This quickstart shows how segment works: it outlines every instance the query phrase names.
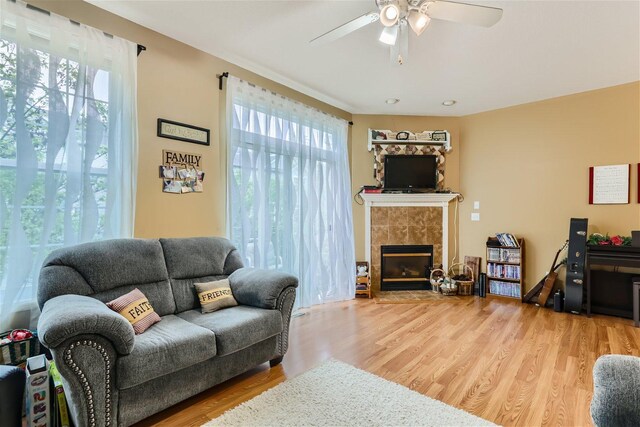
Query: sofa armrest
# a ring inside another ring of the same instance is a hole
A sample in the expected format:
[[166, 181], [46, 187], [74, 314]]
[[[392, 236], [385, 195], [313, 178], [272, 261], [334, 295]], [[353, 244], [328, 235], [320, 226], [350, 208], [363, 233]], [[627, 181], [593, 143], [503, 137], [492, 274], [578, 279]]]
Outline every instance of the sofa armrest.
[[108, 308], [105, 304], [94, 298], [78, 295], [63, 295], [48, 300], [44, 306], [38, 322], [38, 335], [41, 342], [50, 349], [56, 348], [67, 340], [79, 335], [99, 335], [110, 341], [117, 352], [122, 355], [129, 354], [133, 348], [135, 336], [133, 328], [124, 317]]
[[230, 286], [236, 300], [241, 304], [262, 308], [276, 309], [278, 300], [284, 289], [291, 287], [296, 288], [298, 285], [298, 279], [294, 276], [284, 273], [275, 271], [247, 268], [240, 268], [232, 273], [229, 277]]
[[640, 358], [634, 356], [614, 355], [604, 355], [597, 360], [593, 368], [594, 390], [591, 406], [591, 415], [595, 426], [607, 426], [640, 425], [640, 385]]

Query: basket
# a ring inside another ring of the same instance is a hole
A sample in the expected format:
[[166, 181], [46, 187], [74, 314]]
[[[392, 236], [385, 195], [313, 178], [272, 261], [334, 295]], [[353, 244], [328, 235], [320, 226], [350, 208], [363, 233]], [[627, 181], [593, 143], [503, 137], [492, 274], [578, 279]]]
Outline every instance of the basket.
[[[450, 266], [449, 273], [451, 277], [455, 277], [455, 268], [460, 266], [464, 267], [462, 269], [463, 272], [466, 268], [467, 269], [472, 280], [456, 280], [452, 279], [452, 283], [458, 286], [458, 294], [465, 296], [473, 295], [474, 290], [474, 286], [475, 280], [473, 271], [468, 265], [461, 263], [457, 263]], [[462, 272], [459, 273], [462, 274]]]
[[[446, 273], [444, 270], [438, 268], [431, 270], [430, 277], [430, 283], [432, 287], [432, 291], [438, 293], [440, 292], [440, 288], [443, 283], [447, 280]], [[435, 271], [436, 272], [440, 272], [440, 274], [436, 276], [434, 276]]]
[[[33, 337], [19, 341], [14, 341], [0, 345], [0, 364], [13, 365], [18, 365], [26, 361], [30, 357], [40, 354], [40, 344], [36, 332], [32, 331]], [[9, 336], [12, 331], [8, 331], [0, 334], [0, 339], [3, 339]]]
[[458, 286], [447, 278], [446, 282], [441, 285], [440, 288], [441, 291], [444, 296], [455, 296], [458, 292]]

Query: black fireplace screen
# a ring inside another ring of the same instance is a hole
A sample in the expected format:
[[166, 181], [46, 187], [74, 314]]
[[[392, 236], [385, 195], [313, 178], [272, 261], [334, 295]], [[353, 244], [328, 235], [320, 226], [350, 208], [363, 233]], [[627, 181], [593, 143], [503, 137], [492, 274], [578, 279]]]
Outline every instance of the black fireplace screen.
[[433, 266], [433, 245], [388, 245], [381, 247], [381, 290], [385, 291], [392, 290], [425, 290], [430, 289], [429, 279], [429, 275]]

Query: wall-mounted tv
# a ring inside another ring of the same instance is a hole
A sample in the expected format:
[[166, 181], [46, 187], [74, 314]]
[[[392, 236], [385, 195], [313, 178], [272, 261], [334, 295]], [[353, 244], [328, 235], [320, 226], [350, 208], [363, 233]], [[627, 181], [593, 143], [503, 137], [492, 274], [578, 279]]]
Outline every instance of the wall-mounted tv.
[[433, 155], [386, 155], [384, 158], [384, 190], [435, 190], [437, 187], [437, 157]]

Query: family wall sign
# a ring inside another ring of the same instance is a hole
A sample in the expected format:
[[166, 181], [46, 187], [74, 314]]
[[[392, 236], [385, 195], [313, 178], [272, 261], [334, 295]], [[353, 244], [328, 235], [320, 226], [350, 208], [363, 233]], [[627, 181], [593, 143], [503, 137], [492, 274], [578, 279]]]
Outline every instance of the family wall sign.
[[163, 192], [177, 194], [198, 193], [203, 191], [203, 182], [205, 174], [202, 169], [202, 155], [193, 153], [182, 152], [171, 150], [163, 150], [162, 155], [162, 164], [159, 169], [160, 178], [163, 178]]

